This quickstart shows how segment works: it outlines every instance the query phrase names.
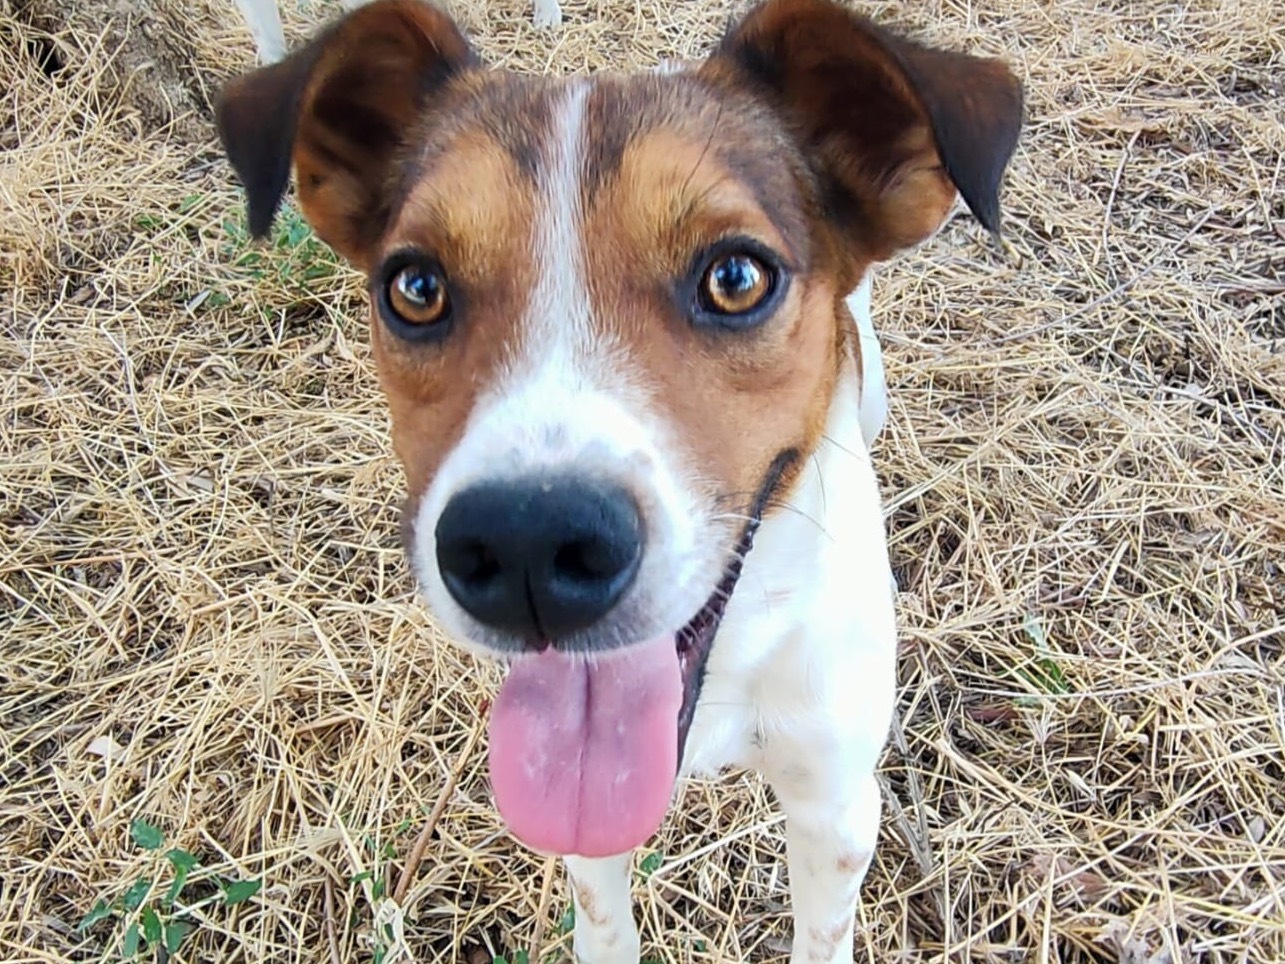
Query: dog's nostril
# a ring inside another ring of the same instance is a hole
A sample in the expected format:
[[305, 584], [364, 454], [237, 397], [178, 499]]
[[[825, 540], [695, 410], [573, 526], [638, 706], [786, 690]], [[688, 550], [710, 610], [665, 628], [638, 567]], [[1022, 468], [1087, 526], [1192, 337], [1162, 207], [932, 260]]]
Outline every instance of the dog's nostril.
[[558, 574], [566, 577], [591, 579], [614, 576], [630, 564], [632, 556], [610, 542], [594, 539], [574, 541], [562, 547], [554, 555], [554, 567]]
[[492, 579], [499, 573], [500, 563], [493, 553], [482, 542], [473, 542], [461, 546], [457, 552], [457, 559], [452, 564], [452, 568], [456, 570], [461, 578], [471, 582], [482, 582]]

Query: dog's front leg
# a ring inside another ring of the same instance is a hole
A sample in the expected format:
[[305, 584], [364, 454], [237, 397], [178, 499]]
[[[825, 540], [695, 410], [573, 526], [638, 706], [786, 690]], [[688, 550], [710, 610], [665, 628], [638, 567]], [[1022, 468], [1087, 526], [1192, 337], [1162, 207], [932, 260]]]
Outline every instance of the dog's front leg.
[[539, 28], [547, 28], [561, 26], [563, 15], [558, 0], [535, 0], [534, 9], [534, 25]]
[[790, 761], [767, 773], [786, 816], [788, 872], [795, 926], [791, 964], [852, 964], [854, 924], [861, 885], [871, 864], [879, 828], [880, 793], [872, 772], [860, 777], [844, 772], [850, 763], [837, 754], [833, 760]]
[[575, 924], [573, 941], [575, 957], [580, 964], [638, 964], [640, 948], [639, 934], [633, 918], [630, 891], [631, 852], [607, 858], [566, 857], [565, 861], [571, 886], [575, 911]]

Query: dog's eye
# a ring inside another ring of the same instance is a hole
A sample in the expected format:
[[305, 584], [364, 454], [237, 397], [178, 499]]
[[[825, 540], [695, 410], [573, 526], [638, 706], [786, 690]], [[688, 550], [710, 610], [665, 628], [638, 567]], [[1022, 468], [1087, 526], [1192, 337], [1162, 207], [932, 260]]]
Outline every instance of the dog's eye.
[[439, 272], [424, 265], [412, 264], [400, 268], [389, 280], [386, 293], [388, 308], [400, 323], [418, 329], [438, 325], [448, 317], [450, 312], [450, 301], [444, 280]]
[[743, 315], [762, 304], [773, 291], [773, 273], [769, 267], [753, 256], [743, 253], [734, 253], [716, 258], [706, 270], [700, 282], [698, 296], [705, 311], [722, 315]]

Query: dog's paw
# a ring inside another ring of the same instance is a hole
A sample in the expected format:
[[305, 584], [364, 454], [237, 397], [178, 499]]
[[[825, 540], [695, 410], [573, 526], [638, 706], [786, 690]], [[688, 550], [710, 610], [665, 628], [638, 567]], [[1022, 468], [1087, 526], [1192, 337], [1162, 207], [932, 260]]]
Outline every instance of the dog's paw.
[[574, 944], [573, 954], [576, 964], [638, 964], [641, 952], [641, 945], [638, 936], [634, 933], [617, 942], [604, 943], [592, 938], [585, 940], [578, 933]]
[[535, 5], [533, 21], [536, 27], [542, 29], [556, 28], [562, 24], [562, 12], [558, 0], [535, 0]]

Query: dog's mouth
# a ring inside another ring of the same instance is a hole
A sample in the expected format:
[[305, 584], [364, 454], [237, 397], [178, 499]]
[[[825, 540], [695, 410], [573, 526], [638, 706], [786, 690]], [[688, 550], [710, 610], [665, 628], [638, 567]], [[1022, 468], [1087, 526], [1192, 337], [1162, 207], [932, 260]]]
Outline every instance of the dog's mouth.
[[607, 653], [592, 655], [561, 652], [554, 647], [514, 663], [492, 708], [490, 727], [490, 772], [497, 806], [514, 836], [536, 851], [597, 857], [626, 853], [645, 842], [660, 826], [672, 800], [676, 778], [714, 642], [766, 508], [796, 456], [792, 450], [779, 455], [767, 473], [717, 585], [700, 610], [680, 630]]
[[705, 669], [713, 644], [727, 607], [734, 592], [761, 519], [760, 511], [750, 515], [735, 546], [722, 576], [714, 591], [699, 611], [675, 636], [675, 645], [683, 687], [682, 701], [677, 718], [677, 756], [681, 762], [690, 727], [701, 691]]

